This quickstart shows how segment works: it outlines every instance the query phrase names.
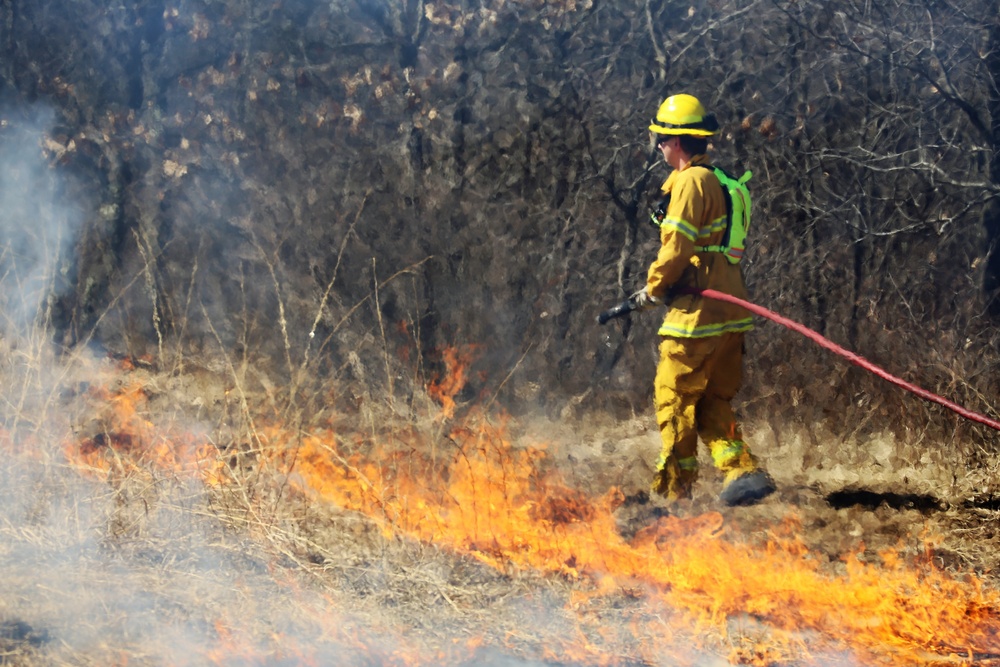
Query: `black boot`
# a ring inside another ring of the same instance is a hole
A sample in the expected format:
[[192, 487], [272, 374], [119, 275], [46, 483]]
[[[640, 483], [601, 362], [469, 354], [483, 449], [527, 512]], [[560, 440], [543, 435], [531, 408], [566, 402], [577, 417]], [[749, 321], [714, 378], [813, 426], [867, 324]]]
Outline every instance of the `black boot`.
[[751, 505], [773, 493], [776, 489], [774, 482], [764, 470], [756, 470], [740, 476], [732, 481], [720, 494], [720, 498], [727, 506]]

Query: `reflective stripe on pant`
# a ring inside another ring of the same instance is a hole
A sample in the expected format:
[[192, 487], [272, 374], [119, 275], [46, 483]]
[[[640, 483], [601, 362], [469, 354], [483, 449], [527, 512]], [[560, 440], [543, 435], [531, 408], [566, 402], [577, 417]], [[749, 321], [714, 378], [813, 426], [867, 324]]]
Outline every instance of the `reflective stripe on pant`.
[[742, 357], [743, 333], [728, 333], [723, 335], [701, 338], [663, 338], [660, 347], [660, 359], [655, 380], [654, 393], [657, 421], [661, 432], [662, 448], [652, 489], [669, 500], [690, 497], [692, 487], [697, 478], [697, 441], [700, 436], [710, 449], [714, 465], [726, 475], [725, 484], [757, 467], [743, 439], [730, 404], [742, 384]]

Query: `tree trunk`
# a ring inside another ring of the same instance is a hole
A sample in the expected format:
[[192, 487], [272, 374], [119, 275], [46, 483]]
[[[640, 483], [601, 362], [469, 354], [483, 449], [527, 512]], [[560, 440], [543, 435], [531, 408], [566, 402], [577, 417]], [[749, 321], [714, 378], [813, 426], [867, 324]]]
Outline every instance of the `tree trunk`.
[[[991, 135], [989, 139], [990, 160], [989, 165], [989, 179], [992, 184], [1000, 187], [1000, 20], [997, 13], [1000, 9], [1000, 1], [994, 1], [992, 11], [993, 23], [990, 27], [988, 53], [985, 59], [989, 78], [992, 84], [988, 89], [988, 106]], [[992, 295], [990, 302], [990, 311], [996, 315], [1000, 315], [1000, 249], [1000, 199], [993, 197], [984, 208], [983, 221], [987, 236], [988, 252], [984, 280], [984, 287], [988, 298]]]

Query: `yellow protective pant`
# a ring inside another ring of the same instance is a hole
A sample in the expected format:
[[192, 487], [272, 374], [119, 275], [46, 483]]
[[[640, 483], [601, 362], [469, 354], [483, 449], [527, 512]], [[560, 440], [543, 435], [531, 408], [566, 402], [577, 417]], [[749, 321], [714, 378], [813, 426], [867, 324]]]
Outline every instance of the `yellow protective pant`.
[[724, 486], [741, 475], [756, 469], [756, 463], [741, 435], [730, 403], [742, 384], [742, 363], [743, 333], [727, 333], [722, 335], [700, 338], [663, 338], [660, 347], [660, 360], [655, 378], [654, 395], [656, 414], [662, 441], [662, 449], [652, 490], [670, 501], [689, 497], [698, 475], [697, 444], [699, 435], [709, 448], [715, 467], [725, 474]]

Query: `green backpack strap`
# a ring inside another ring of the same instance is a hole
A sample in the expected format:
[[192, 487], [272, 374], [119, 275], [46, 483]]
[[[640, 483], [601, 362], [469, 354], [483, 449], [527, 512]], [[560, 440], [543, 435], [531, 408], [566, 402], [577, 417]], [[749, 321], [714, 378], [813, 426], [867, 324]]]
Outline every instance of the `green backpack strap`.
[[748, 170], [738, 179], [732, 176], [724, 170], [715, 166], [701, 165], [712, 170], [720, 182], [726, 202], [727, 222], [725, 234], [721, 245], [713, 246], [695, 246], [696, 251], [709, 252], [719, 252], [725, 254], [728, 261], [733, 264], [739, 264], [744, 254], [746, 237], [750, 226], [752, 207], [750, 194], [746, 184], [752, 177], [752, 172]]

